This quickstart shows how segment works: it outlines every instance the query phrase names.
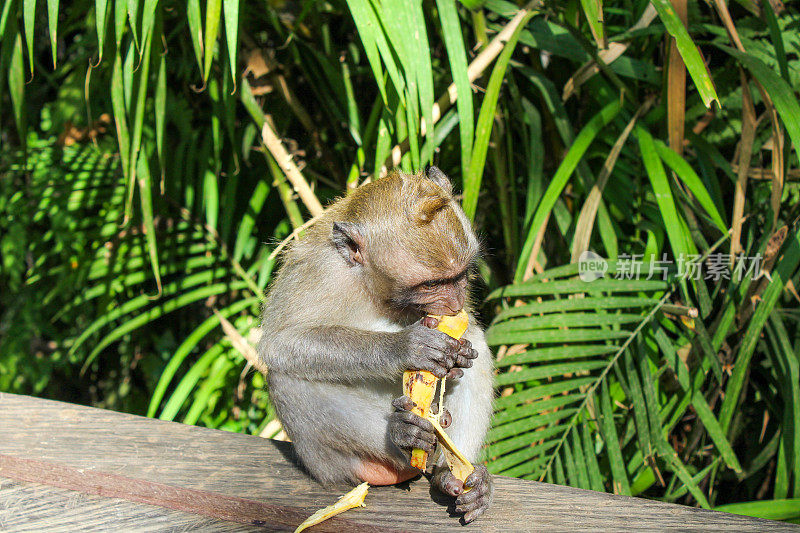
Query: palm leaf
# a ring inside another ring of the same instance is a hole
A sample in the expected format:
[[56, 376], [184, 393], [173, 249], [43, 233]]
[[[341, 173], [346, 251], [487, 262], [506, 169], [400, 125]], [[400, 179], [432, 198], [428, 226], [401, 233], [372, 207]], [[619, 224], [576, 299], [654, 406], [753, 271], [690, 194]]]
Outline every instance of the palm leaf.
[[[535, 478], [545, 478], [559, 461], [567, 466], [567, 478], [571, 484], [588, 488], [598, 485], [597, 475], [589, 476], [587, 454], [596, 452], [583, 445], [592, 438], [579, 437], [579, 433], [599, 434], [602, 425], [606, 439], [614, 438], [609, 424], [614, 415], [609, 404], [603, 419], [599, 414], [594, 392], [608, 380], [609, 374], [666, 300], [666, 296], [657, 296], [669, 287], [665, 282], [654, 280], [633, 283], [628, 280], [609, 278], [592, 282], [558, 278], [573, 269], [562, 269], [546, 272], [533, 281], [496, 290], [491, 297], [511, 298], [514, 305], [500, 313], [486, 333], [489, 345], [502, 346], [498, 363], [504, 370], [496, 379], [500, 392], [486, 453], [491, 471]], [[618, 465], [620, 457], [613, 451], [619, 446], [604, 439], [608, 461]], [[621, 490], [626, 486], [627, 478], [622, 478], [616, 486]], [[547, 294], [547, 298], [531, 302], [526, 299]], [[646, 414], [642, 408], [637, 413]]]

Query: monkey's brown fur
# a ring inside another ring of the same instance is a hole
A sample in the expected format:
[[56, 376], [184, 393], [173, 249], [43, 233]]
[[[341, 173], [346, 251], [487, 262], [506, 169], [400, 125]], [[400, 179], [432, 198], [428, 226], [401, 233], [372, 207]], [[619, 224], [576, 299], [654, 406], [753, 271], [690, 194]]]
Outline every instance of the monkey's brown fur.
[[[408, 175], [399, 172], [360, 188], [330, 206], [323, 217], [288, 249], [265, 306], [259, 352], [267, 366], [270, 397], [299, 457], [310, 473], [323, 483], [368, 481], [374, 484], [394, 483], [411, 477], [417, 472], [408, 465], [408, 450], [414, 443], [432, 447], [431, 424], [405, 411], [404, 402], [391, 401], [402, 393], [402, 371], [419, 368], [460, 379], [449, 380], [444, 404], [453, 420], [447, 431], [468, 459], [475, 461], [490, 421], [492, 393], [492, 359], [482, 331], [473, 318], [461, 344], [422, 324], [420, 320], [426, 314], [452, 314], [467, 304], [468, 270], [479, 248], [468, 220], [452, 197], [449, 180], [434, 166], [424, 174]], [[491, 483], [484, 467], [472, 482], [479, 485], [461, 505], [472, 519], [484, 511], [491, 497]], [[445, 491], [457, 496], [461, 493], [446, 472], [434, 477]]]

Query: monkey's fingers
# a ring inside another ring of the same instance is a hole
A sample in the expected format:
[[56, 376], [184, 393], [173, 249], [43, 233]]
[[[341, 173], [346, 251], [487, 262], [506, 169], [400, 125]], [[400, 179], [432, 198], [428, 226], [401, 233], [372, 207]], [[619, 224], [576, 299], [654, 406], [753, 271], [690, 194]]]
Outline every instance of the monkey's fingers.
[[417, 405], [412, 399], [405, 395], [400, 397], [393, 400], [392, 405], [396, 410], [401, 411], [410, 411], [416, 407]]
[[485, 512], [492, 500], [493, 496], [493, 485], [491, 476], [485, 466], [480, 465], [475, 468], [473, 473], [468, 476], [465, 482], [465, 486], [473, 488], [457, 497], [455, 504], [454, 511], [458, 513], [465, 513], [464, 522], [469, 523]]
[[415, 426], [427, 433], [428, 433], [434, 436], [432, 440], [435, 441], [435, 431], [432, 423], [428, 420], [408, 411], [402, 411], [394, 414], [404, 423]]
[[443, 411], [440, 417], [440, 425], [444, 428], [446, 428], [450, 426], [452, 422], [452, 418], [451, 414], [447, 409], [443, 409]]
[[435, 329], [439, 325], [440, 321], [436, 316], [427, 315], [421, 319], [422, 324], [428, 328]]
[[455, 503], [454, 512], [459, 513], [467, 513], [488, 505], [488, 494], [477, 493], [468, 501], [465, 500], [466, 497], [472, 495], [476, 491], [470, 491], [458, 497]]
[[441, 351], [457, 351], [462, 346], [459, 340], [449, 336], [445, 333], [435, 329], [432, 329], [424, 340], [425, 345], [433, 349]]
[[491, 490], [493, 487], [491, 475], [485, 465], [478, 465], [466, 479], [464, 484], [468, 487], [473, 487], [477, 488], [481, 486], [485, 486], [487, 490]]
[[423, 450], [427, 453], [432, 453], [435, 449], [435, 444], [431, 443], [420, 438], [416, 438], [410, 433], [399, 432], [398, 434], [392, 436], [392, 440], [395, 445], [402, 450], [409, 451], [415, 449], [419, 449]]
[[473, 510], [466, 512], [462, 519], [465, 525], [470, 523], [475, 520], [483, 514], [485, 513], [489, 506], [489, 502], [481, 505], [477, 508]]
[[463, 485], [462, 481], [455, 477], [449, 469], [445, 466], [438, 469], [431, 480], [432, 485], [441, 492], [454, 497], [458, 497], [463, 492]]
[[447, 357], [447, 355], [439, 351], [430, 350], [421, 358], [415, 362], [413, 370], [424, 370], [430, 372], [439, 379], [445, 377], [452, 367], [454, 362], [453, 360]]
[[490, 494], [492, 488], [485, 484], [481, 484], [477, 486], [459, 496], [456, 501], [456, 506], [472, 504], [481, 498]]
[[459, 496], [456, 500], [454, 508], [454, 513], [464, 513], [464, 522], [469, 523], [485, 512], [492, 500], [492, 492], [480, 491], [476, 488]]
[[420, 449], [430, 453], [434, 451], [437, 439], [430, 422], [408, 411], [399, 411], [391, 415], [390, 422], [390, 436], [393, 443], [400, 448], [405, 450]]
[[454, 362], [454, 368], [471, 368], [473, 365], [473, 359], [465, 357], [466, 356], [459, 355]]
[[456, 366], [449, 371], [446, 377], [449, 378], [453, 379], [457, 379], [462, 377], [464, 373], [462, 369]]
[[473, 348], [469, 340], [461, 339], [461, 344], [458, 351], [458, 355], [464, 357], [468, 359], [476, 359], [478, 355], [478, 351]]
[[472, 348], [468, 340], [464, 343], [456, 353], [453, 361], [453, 365], [447, 377], [459, 378], [463, 375], [463, 371], [456, 372], [456, 369], [465, 368], [472, 368], [474, 359], [478, 356], [477, 351]]
[[454, 355], [454, 367], [469, 368], [473, 365], [473, 361], [477, 358], [478, 354], [477, 350], [473, 349], [471, 344], [469, 341], [462, 339], [462, 343]]
[[[442, 428], [446, 428], [450, 426], [452, 422], [452, 416], [450, 412], [445, 408], [444, 408], [439, 418], [439, 423]], [[433, 403], [431, 407], [431, 412], [435, 414], [439, 414], [439, 405], [438, 401]]]

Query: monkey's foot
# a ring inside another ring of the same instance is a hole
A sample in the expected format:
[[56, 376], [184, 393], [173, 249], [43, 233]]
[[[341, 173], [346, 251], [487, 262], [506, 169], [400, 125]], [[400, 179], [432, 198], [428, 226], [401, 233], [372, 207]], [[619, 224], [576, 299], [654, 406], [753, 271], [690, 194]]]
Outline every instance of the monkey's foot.
[[374, 486], [391, 485], [404, 482], [418, 475], [421, 471], [409, 465], [398, 469], [395, 465], [372, 459], [363, 459], [356, 471], [356, 475], [360, 480], [368, 483]]
[[[484, 513], [490, 505], [493, 498], [493, 481], [491, 475], [484, 465], [476, 465], [473, 473], [469, 475], [463, 483], [451, 473], [447, 467], [439, 467], [430, 482], [440, 491], [456, 498], [453, 509], [457, 513], [465, 513], [462, 519], [464, 524], [472, 522]], [[470, 490], [464, 492], [465, 487]]]

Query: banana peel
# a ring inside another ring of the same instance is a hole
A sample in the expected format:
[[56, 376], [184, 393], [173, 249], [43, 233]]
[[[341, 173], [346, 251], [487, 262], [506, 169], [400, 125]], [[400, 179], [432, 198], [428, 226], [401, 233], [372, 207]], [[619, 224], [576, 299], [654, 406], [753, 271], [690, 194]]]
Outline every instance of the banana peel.
[[[439, 380], [435, 375], [428, 371], [421, 370], [417, 371], [408, 371], [404, 372], [403, 381], [403, 389], [406, 396], [412, 399], [416, 405], [411, 411], [415, 414], [423, 418], [427, 418], [431, 414], [430, 409], [437, 384]], [[410, 464], [414, 467], [424, 471], [427, 462], [428, 454], [424, 450], [416, 448], [412, 450]]]
[[335, 503], [318, 511], [313, 514], [298, 526], [294, 533], [298, 533], [309, 527], [317, 524], [343, 512], [356, 507], [365, 507], [364, 500], [367, 494], [369, 487], [369, 483], [365, 482], [359, 485], [344, 495]]
[[[427, 418], [432, 424], [437, 435], [445, 459], [452, 474], [463, 483], [474, 470], [474, 466], [466, 458], [457, 448], [449, 436], [441, 426], [437, 415], [431, 415]], [[472, 488], [463, 486], [463, 493], [469, 492]]]
[[[453, 475], [463, 482], [475, 468], [455, 446], [451, 439], [440, 425], [439, 416], [432, 413], [430, 408], [439, 379], [431, 373], [426, 371], [406, 371], [403, 380], [404, 392], [416, 405], [412, 412], [431, 421], [441, 444], [444, 457]], [[429, 315], [439, 320], [439, 325], [435, 328], [456, 339], [460, 339], [467, 330], [469, 323], [468, 315], [462, 310], [454, 316], [445, 316]], [[420, 449], [412, 450], [410, 465], [421, 470], [425, 469], [428, 457], [428, 453]], [[443, 380], [440, 389], [440, 413], [443, 407], [443, 399], [445, 383]]]

